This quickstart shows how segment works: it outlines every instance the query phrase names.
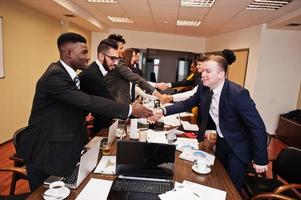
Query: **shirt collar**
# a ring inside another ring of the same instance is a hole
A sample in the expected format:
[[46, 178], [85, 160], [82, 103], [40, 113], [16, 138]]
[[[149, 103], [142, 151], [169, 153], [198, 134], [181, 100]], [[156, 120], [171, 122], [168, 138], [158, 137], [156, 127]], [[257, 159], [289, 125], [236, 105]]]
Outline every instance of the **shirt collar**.
[[213, 89], [213, 92], [215, 96], [220, 96], [221, 92], [225, 82], [225, 80], [223, 80], [223, 81], [217, 88]]
[[97, 63], [97, 64], [103, 76], [105, 76], [108, 72], [103, 66], [97, 58], [95, 62]]
[[61, 60], [60, 61], [64, 68], [65, 68], [72, 79], [73, 81], [74, 79], [77, 75], [73, 68], [72, 68], [65, 63]]

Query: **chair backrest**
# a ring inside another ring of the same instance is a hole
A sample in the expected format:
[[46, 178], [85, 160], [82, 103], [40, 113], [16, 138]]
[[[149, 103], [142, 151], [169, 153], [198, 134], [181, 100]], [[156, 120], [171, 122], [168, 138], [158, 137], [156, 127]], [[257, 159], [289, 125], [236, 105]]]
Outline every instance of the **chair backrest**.
[[23, 127], [19, 129], [14, 133], [13, 138], [13, 142], [16, 152], [18, 147], [20, 136], [22, 133], [26, 128], [27, 127]]
[[279, 154], [273, 164], [272, 169], [273, 167], [273, 172], [274, 174], [279, 176], [289, 183], [296, 183], [300, 184], [301, 182], [301, 170], [300, 172], [301, 166], [301, 149], [296, 148], [292, 147], [285, 147]]

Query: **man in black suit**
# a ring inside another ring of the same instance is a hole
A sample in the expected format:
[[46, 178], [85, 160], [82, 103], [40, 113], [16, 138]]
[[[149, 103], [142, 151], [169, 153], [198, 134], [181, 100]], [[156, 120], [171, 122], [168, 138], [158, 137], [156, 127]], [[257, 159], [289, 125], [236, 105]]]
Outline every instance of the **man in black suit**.
[[[87, 93], [92, 95], [99, 96], [107, 98], [114, 100], [114, 99], [108, 90], [106, 84], [104, 80], [104, 76], [110, 71], [115, 68], [118, 61], [118, 54], [117, 50], [118, 46], [116, 41], [111, 39], [103, 39], [99, 44], [97, 50], [97, 59], [93, 63], [89, 65], [87, 69], [81, 72], [79, 75], [81, 86], [81, 90]], [[110, 118], [105, 118], [95, 113], [91, 113], [94, 118], [94, 122], [93, 131], [96, 133], [103, 128], [107, 128], [110, 124], [111, 120]]]
[[78, 34], [69, 32], [59, 36], [57, 43], [60, 54], [60, 60], [50, 65], [40, 79], [38, 80], [28, 127], [24, 131], [21, 136], [17, 153], [25, 160], [26, 164], [30, 187], [32, 191], [39, 187], [49, 175], [66, 176], [72, 172], [79, 160], [82, 149], [87, 141], [87, 135], [86, 128], [84, 124], [84, 110], [91, 111], [106, 117], [126, 119], [131, 114], [140, 117], [146, 117], [152, 115], [151, 111], [138, 104], [129, 105], [121, 104], [106, 98], [89, 95], [79, 90], [80, 85], [77, 77], [75, 73], [77, 69], [85, 69], [89, 60], [87, 47], [85, 38]]
[[[239, 192], [240, 191], [248, 164], [253, 162], [253, 166], [258, 173], [266, 172], [268, 160], [267, 153], [267, 135], [264, 123], [257, 110], [254, 102], [251, 98], [247, 89], [225, 78], [228, 65], [224, 57], [215, 55], [211, 55], [205, 63], [202, 75], [202, 83], [199, 84], [197, 92], [187, 100], [180, 102], [157, 111], [158, 118], [163, 114], [168, 115], [189, 110], [194, 106], [198, 106], [201, 114], [202, 120], [198, 134], [198, 141], [201, 142], [204, 137], [205, 130], [215, 127], [218, 135], [215, 154], [220, 160], [230, 176], [230, 177]], [[207, 113], [210, 117], [208, 123], [203, 123]], [[209, 101], [209, 93], [213, 93], [212, 100]]]

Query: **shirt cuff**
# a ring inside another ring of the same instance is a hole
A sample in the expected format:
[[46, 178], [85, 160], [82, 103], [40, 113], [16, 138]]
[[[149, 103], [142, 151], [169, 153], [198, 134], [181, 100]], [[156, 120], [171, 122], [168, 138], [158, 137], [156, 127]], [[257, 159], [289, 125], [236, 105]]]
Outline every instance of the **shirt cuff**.
[[167, 83], [167, 84], [170, 89], [172, 86], [172, 84], [171, 83]]
[[129, 110], [128, 117], [131, 115], [132, 111], [132, 105], [129, 105]]

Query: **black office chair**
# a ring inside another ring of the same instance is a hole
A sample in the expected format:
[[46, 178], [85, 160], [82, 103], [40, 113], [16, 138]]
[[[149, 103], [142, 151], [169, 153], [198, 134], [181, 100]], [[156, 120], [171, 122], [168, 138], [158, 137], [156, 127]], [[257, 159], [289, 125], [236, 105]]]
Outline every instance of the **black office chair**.
[[[265, 177], [266, 179], [266, 175], [265, 171], [264, 173], [257, 173], [253, 167], [253, 163], [251, 163], [248, 167], [246, 172], [248, 176], [249, 175], [253, 175], [258, 177], [259, 176]], [[268, 132], [267, 135], [267, 149], [269, 145], [271, 141], [271, 139], [272, 139], [270, 134]]]
[[[14, 161], [14, 167], [21, 168], [23, 168], [25, 172], [26, 173], [17, 173], [14, 171], [13, 171], [11, 184], [10, 189], [9, 195], [14, 195], [15, 190], [16, 186], [16, 182], [21, 179], [28, 180], [26, 172], [26, 169], [24, 160], [17, 155], [17, 153], [14, 154], [14, 155], [9, 158]], [[26, 127], [24, 127], [19, 129], [14, 133], [13, 138], [13, 142], [16, 152], [18, 147], [20, 136], [22, 134]]]
[[272, 192], [279, 194], [284, 195], [293, 199], [300, 199], [301, 197], [296, 190], [301, 188], [301, 150], [296, 148], [290, 147], [285, 147], [279, 154], [272, 164], [272, 169], [273, 179], [267, 179], [263, 177], [249, 176], [246, 177], [246, 180], [243, 186], [244, 191], [251, 197], [255, 197], [255, 196], [263, 193]]

